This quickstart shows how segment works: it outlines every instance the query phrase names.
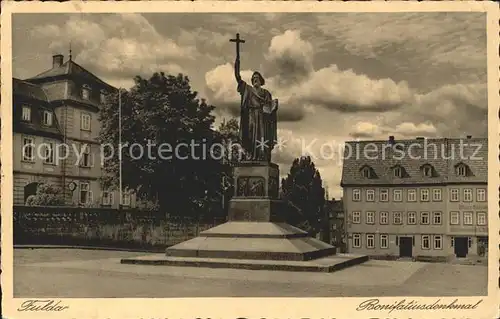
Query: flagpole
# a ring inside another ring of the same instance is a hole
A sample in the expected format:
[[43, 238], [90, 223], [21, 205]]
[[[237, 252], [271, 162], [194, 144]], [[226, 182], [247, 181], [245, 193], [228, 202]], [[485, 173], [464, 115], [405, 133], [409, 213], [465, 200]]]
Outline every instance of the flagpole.
[[121, 88], [119, 88], [119, 97], [118, 95], [119, 101], [119, 108], [118, 112], [119, 126], [119, 194], [120, 198], [119, 202], [120, 208], [120, 210], [123, 204], [122, 183], [122, 147], [121, 149], [122, 141], [122, 111]]

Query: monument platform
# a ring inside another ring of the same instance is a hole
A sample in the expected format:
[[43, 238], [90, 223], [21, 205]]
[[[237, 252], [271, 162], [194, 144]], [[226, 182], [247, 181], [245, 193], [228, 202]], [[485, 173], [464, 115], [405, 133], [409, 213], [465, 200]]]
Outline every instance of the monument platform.
[[361, 255], [339, 254], [308, 261], [270, 260], [241, 259], [221, 258], [204, 258], [182, 257], [173, 257], [162, 254], [156, 254], [152, 255], [144, 256], [133, 258], [121, 259], [121, 264], [145, 265], [195, 267], [218, 268], [244, 269], [249, 270], [267, 270], [282, 271], [305, 272], [333, 272], [368, 261], [368, 256]]
[[279, 170], [276, 164], [265, 162], [245, 162], [234, 168], [235, 190], [233, 198], [229, 202], [228, 222], [204, 231], [197, 237], [167, 248], [165, 255], [155, 255], [121, 260], [121, 263], [128, 264], [160, 265], [198, 267], [298, 271], [331, 272], [367, 261], [368, 256], [336, 255], [336, 247], [310, 236], [307, 232], [286, 223], [287, 209], [285, 202], [279, 199]]

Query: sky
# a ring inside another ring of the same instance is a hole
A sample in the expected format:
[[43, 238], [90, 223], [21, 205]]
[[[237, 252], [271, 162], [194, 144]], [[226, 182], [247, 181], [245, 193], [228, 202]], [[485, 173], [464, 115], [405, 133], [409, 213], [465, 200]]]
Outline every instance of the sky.
[[211, 13], [97, 14], [14, 14], [13, 19], [13, 76], [24, 80], [51, 67], [53, 54], [63, 54], [67, 60], [70, 42], [75, 61], [105, 81], [115, 86], [131, 87], [135, 75], [149, 76], [158, 71], [173, 74], [182, 73], [190, 77], [192, 88], [216, 108], [217, 121], [239, 116], [239, 99], [234, 78], [235, 44], [228, 41], [238, 33], [246, 41], [241, 47], [242, 78], [248, 81], [254, 69], [260, 71], [266, 80], [266, 87], [279, 102], [278, 133], [282, 141], [280, 149], [275, 150], [273, 161], [280, 165], [281, 174], [286, 175], [294, 158], [303, 155], [310, 155], [318, 169], [331, 197], [341, 198], [342, 145], [347, 141], [388, 139], [393, 134], [396, 140], [420, 137], [487, 137], [487, 94], [486, 17], [484, 13], [462, 13], [281, 13], [215, 14]]

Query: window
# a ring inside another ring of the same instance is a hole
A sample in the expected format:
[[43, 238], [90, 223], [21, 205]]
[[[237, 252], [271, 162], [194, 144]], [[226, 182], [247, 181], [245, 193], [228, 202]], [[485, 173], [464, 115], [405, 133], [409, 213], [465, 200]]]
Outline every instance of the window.
[[456, 174], [457, 176], [461, 176], [463, 177], [467, 176], [467, 166], [463, 164], [460, 164], [456, 166]]
[[428, 235], [422, 235], [422, 241], [421, 243], [422, 249], [430, 249], [430, 236]]
[[421, 189], [420, 192], [421, 197], [421, 201], [425, 202], [429, 201], [429, 190], [427, 189]]
[[430, 221], [429, 218], [429, 212], [421, 212], [421, 224], [426, 225], [427, 223], [428, 225]]
[[367, 190], [366, 193], [366, 197], [367, 201], [373, 202], [374, 200], [375, 202], [375, 191], [373, 190]]
[[487, 212], [478, 212], [477, 215], [477, 224], [482, 226], [487, 224], [486, 213]]
[[388, 212], [380, 212], [380, 224], [388, 224]]
[[81, 150], [81, 167], [91, 167], [92, 165], [92, 155], [90, 151], [91, 150], [90, 145], [86, 144], [83, 144]]
[[375, 246], [375, 238], [374, 234], [367, 234], [366, 237], [366, 244], [367, 248], [374, 248]]
[[31, 107], [27, 106], [22, 106], [22, 121], [30, 122], [31, 120]]
[[473, 223], [473, 213], [471, 212], [464, 212], [463, 219], [463, 224], [466, 225], [472, 225]]
[[459, 190], [457, 189], [451, 189], [450, 192], [450, 201], [455, 202], [459, 201]]
[[126, 192], [123, 193], [123, 198], [122, 205], [125, 206], [130, 206], [131, 202], [131, 197], [130, 193]]
[[55, 160], [54, 145], [54, 143], [50, 142], [46, 142], [48, 143], [44, 143], [44, 163], [49, 164], [54, 164]]
[[400, 224], [402, 224], [402, 213], [400, 212], [394, 212], [393, 215], [393, 223], [397, 225]]
[[425, 177], [431, 177], [433, 176], [432, 167], [429, 165], [425, 165], [424, 167], [423, 165], [422, 172]]
[[388, 236], [389, 235], [383, 234], [381, 235], [380, 236], [380, 248], [387, 249], [388, 247]]
[[102, 194], [102, 205], [107, 206], [111, 206], [113, 203], [113, 193], [109, 191], [103, 191]]
[[353, 189], [353, 201], [360, 201], [361, 199], [361, 193], [360, 189]]
[[408, 192], [408, 201], [411, 202], [415, 202], [416, 200], [416, 189], [409, 189]]
[[91, 131], [91, 118], [90, 114], [86, 113], [82, 113], [81, 116], [81, 130]]
[[442, 199], [442, 194], [441, 189], [433, 189], [432, 191], [433, 197], [433, 201], [441, 201]]
[[441, 235], [435, 235], [434, 238], [434, 249], [442, 249], [443, 240]]
[[393, 200], [399, 202], [403, 201], [402, 200], [402, 190], [398, 189], [394, 189], [396, 190], [393, 190]]
[[356, 248], [360, 248], [361, 246], [361, 235], [359, 234], [353, 234], [353, 247]]
[[89, 100], [90, 98], [90, 87], [87, 85], [83, 85], [82, 90], [82, 98], [85, 100]]
[[401, 167], [395, 167], [393, 170], [394, 177], [401, 178], [402, 178], [403, 174], [403, 171]]
[[482, 202], [486, 201], [486, 189], [479, 188], [477, 189], [476, 190], [476, 199], [478, 202]]
[[389, 190], [387, 189], [381, 189], [380, 192], [380, 201], [385, 202], [389, 200]]
[[433, 224], [438, 225], [440, 225], [442, 222], [442, 212], [438, 211], [434, 211], [436, 212], [433, 212]]
[[375, 212], [371, 211], [372, 212], [367, 212], [366, 215], [366, 223], [369, 224], [374, 224], [375, 222]]
[[43, 111], [42, 124], [45, 126], [52, 126], [53, 119], [52, 114], [50, 111]]
[[368, 167], [364, 167], [361, 172], [363, 177], [366, 178], [371, 178], [371, 169]]
[[458, 225], [460, 220], [459, 219], [459, 212], [457, 211], [453, 211], [451, 212], [450, 213], [450, 224], [453, 225]]
[[462, 199], [466, 202], [471, 202], [472, 200], [472, 189], [464, 189], [464, 194], [463, 192], [464, 198]]
[[356, 211], [352, 213], [352, 220], [353, 224], [359, 224], [361, 221], [361, 213], [362, 212]]
[[103, 90], [101, 90], [100, 95], [100, 103], [103, 104], [106, 102], [106, 92]]
[[93, 199], [93, 195], [91, 190], [90, 189], [90, 184], [87, 182], [81, 182], [80, 185], [80, 204], [87, 204], [92, 203]]
[[408, 212], [408, 217], [407, 215], [408, 222], [407, 220], [408, 224], [416, 224], [416, 212]]
[[23, 146], [22, 151], [23, 157], [23, 161], [34, 161], [34, 157], [35, 147], [33, 138], [29, 137], [24, 137], [23, 140]]

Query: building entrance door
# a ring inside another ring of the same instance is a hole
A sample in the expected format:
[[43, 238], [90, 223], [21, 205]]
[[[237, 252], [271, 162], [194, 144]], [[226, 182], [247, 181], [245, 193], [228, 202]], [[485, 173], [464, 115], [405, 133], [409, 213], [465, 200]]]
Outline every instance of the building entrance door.
[[454, 249], [456, 257], [460, 258], [464, 258], [467, 257], [468, 251], [468, 237], [455, 237], [454, 240]]
[[412, 251], [413, 241], [412, 237], [400, 237], [399, 240], [399, 248], [400, 252], [399, 253], [400, 257], [412, 257]]

